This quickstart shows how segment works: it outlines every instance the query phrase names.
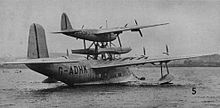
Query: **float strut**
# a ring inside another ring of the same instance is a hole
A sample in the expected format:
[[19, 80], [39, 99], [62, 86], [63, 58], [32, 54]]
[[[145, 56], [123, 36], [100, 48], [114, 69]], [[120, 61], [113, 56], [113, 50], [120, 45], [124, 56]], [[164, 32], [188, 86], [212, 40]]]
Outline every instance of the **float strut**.
[[84, 38], [83, 42], [84, 46], [84, 49], [86, 49], [86, 43]]
[[122, 45], [120, 40], [119, 33], [117, 36], [118, 38], [119, 46], [122, 47]]
[[169, 74], [169, 71], [168, 66], [166, 61], [165, 65], [167, 70], [167, 74]]
[[95, 60], [97, 60], [98, 56], [97, 52], [98, 54], [98, 42], [96, 42], [95, 45], [95, 53], [96, 53], [94, 57]]
[[163, 76], [162, 70], [163, 66], [162, 68], [162, 62], [160, 62], [161, 72], [161, 79]]

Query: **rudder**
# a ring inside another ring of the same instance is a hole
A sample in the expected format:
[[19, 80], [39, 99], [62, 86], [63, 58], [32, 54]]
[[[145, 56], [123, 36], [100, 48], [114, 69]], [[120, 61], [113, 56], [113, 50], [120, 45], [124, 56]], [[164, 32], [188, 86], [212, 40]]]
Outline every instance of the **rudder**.
[[61, 17], [61, 30], [71, 30], [72, 28], [70, 21], [67, 15], [65, 14], [67, 13], [63, 13]]
[[41, 25], [33, 23], [30, 27], [29, 32], [28, 48], [27, 54], [27, 58], [31, 59], [42, 58], [48, 58], [49, 56], [46, 42], [45, 31], [43, 27]]

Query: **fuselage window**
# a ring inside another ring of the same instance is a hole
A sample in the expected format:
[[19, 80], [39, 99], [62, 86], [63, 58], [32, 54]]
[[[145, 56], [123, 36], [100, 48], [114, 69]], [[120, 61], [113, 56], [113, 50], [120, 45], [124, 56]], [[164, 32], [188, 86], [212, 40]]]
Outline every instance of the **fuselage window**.
[[107, 72], [106, 74], [105, 72], [104, 77], [108, 77]]
[[123, 75], [120, 73], [118, 73], [118, 77], [121, 77]]

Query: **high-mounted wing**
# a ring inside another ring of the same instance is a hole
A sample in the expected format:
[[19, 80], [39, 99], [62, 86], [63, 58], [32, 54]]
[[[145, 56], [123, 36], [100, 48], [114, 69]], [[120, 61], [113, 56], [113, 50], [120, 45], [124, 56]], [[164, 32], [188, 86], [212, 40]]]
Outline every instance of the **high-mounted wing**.
[[128, 66], [137, 65], [141, 65], [149, 63], [155, 64], [153, 63], [168, 62], [176, 60], [186, 59], [198, 57], [202, 56], [206, 56], [204, 55], [193, 55], [191, 56], [186, 56], [170, 57], [170, 56], [158, 58], [147, 58], [139, 59], [134, 58], [123, 60], [123, 59], [106, 63], [105, 62], [97, 64], [95, 64], [91, 67], [94, 69], [110, 68], [119, 67]]
[[63, 58], [40, 58], [38, 59], [21, 59], [16, 61], [10, 62], [6, 62], [2, 63], [3, 65], [12, 64], [46, 64], [61, 63], [76, 63], [80, 61], [76, 60], [72, 60]]
[[96, 33], [95, 34], [97, 35], [102, 34], [113, 33], [117, 33], [115, 34], [120, 33], [124, 31], [130, 31], [128, 30], [134, 31], [138, 31], [140, 29], [153, 27], [157, 26], [166, 25], [170, 23], [163, 23], [161, 24], [156, 24], [152, 25], [140, 26], [136, 25], [138, 26], [126, 27], [119, 27], [115, 28], [103, 29], [99, 31]]

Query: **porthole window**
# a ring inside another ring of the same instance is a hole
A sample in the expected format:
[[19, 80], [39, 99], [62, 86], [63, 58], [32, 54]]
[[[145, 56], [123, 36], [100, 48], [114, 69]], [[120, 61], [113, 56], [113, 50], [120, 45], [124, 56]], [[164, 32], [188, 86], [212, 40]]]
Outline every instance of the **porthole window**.
[[120, 73], [118, 73], [118, 77], [121, 77], [123, 75]]

